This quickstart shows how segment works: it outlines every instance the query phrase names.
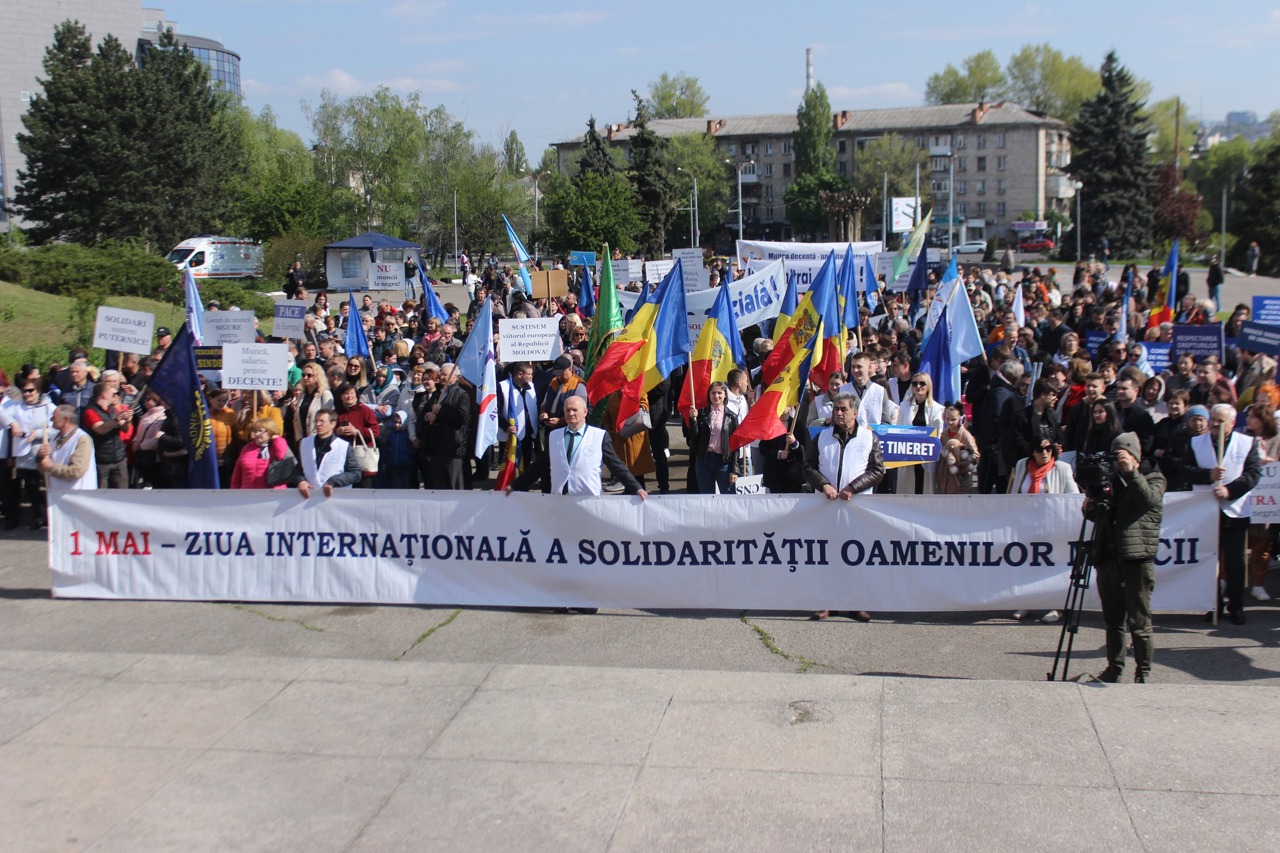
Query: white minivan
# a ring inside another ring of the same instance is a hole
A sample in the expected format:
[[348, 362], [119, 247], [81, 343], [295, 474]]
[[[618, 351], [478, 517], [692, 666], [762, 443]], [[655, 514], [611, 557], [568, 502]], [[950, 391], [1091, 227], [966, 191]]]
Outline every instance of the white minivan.
[[251, 277], [261, 277], [263, 273], [263, 249], [260, 243], [246, 238], [226, 237], [205, 235], [184, 240], [169, 253], [166, 259], [177, 266], [179, 270], [190, 269], [194, 279], [235, 279]]

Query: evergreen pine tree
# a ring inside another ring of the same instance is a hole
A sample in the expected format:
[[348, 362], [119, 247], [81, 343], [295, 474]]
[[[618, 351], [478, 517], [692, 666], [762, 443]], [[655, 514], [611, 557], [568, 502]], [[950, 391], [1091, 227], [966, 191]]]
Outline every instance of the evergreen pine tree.
[[617, 172], [617, 166], [607, 148], [607, 144], [596, 128], [596, 121], [593, 115], [588, 122], [588, 131], [584, 138], [582, 154], [579, 160], [579, 168], [578, 175], [593, 174], [603, 177], [607, 177]]
[[[1152, 234], [1152, 172], [1147, 160], [1147, 138], [1150, 128], [1143, 114], [1143, 105], [1137, 98], [1133, 77], [1113, 52], [1107, 55], [1101, 70], [1102, 92], [1084, 104], [1071, 128], [1072, 160], [1066, 171], [1083, 184], [1081, 206], [1083, 222], [1082, 243], [1087, 252], [1096, 251], [1102, 238], [1109, 240], [1112, 256], [1128, 256], [1149, 246]], [[1074, 241], [1064, 241], [1068, 248], [1074, 248]]]
[[805, 95], [797, 112], [798, 127], [793, 142], [796, 177], [812, 174], [821, 175], [835, 172], [835, 153], [831, 143], [833, 135], [832, 113], [825, 87], [819, 82]]
[[666, 167], [664, 154], [667, 142], [649, 128], [646, 104], [633, 89], [632, 93], [636, 103], [636, 116], [632, 124], [636, 131], [631, 140], [631, 165], [629, 176], [640, 203], [640, 210], [645, 219], [645, 228], [638, 237], [641, 252], [648, 258], [659, 258], [663, 255], [667, 233], [675, 217], [675, 186]]

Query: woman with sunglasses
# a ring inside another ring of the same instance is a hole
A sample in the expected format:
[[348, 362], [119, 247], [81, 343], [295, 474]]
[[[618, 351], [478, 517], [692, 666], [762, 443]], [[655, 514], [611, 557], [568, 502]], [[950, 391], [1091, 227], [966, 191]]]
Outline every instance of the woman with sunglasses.
[[[911, 377], [909, 390], [899, 406], [897, 425], [924, 427], [941, 431], [944, 425], [944, 407], [933, 399], [931, 376], [924, 373], [916, 373]], [[898, 485], [900, 494], [934, 494], [936, 463], [928, 462], [911, 466], [908, 472], [899, 477]]]
[[[1062, 494], [1079, 492], [1072, 470], [1068, 464], [1058, 459], [1058, 447], [1047, 437], [1038, 440], [1032, 449], [1030, 457], [1019, 460], [1016, 464], [1008, 488], [1008, 494]], [[1046, 623], [1058, 622], [1060, 615], [1057, 610], [1051, 610], [1040, 617], [1039, 621]], [[1028, 610], [1020, 610], [1013, 614], [1014, 619], [1022, 620], [1030, 614]]]

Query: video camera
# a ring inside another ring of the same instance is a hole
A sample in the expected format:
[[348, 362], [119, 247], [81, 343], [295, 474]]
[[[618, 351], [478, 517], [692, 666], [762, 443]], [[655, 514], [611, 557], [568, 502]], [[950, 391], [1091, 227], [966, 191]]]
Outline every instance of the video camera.
[[1098, 452], [1078, 454], [1076, 458], [1076, 479], [1092, 505], [1097, 505], [1099, 509], [1110, 501], [1112, 494], [1112, 486], [1116, 471], [1115, 463], [1116, 459], [1115, 451], [1102, 451]]

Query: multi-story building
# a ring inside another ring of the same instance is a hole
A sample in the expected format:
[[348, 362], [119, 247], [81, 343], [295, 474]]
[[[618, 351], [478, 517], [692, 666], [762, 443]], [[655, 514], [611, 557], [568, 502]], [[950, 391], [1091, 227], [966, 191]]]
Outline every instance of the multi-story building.
[[[13, 196], [18, 171], [26, 163], [17, 146], [17, 138], [23, 127], [23, 116], [33, 95], [41, 93], [39, 79], [44, 76], [43, 59], [57, 26], [68, 19], [79, 21], [92, 36], [94, 48], [108, 34], [114, 35], [141, 62], [147, 49], [156, 42], [164, 29], [180, 30], [177, 24], [166, 20], [163, 9], [145, 8], [137, 0], [8, 0], [0, 13], [0, 232], [8, 231], [14, 223], [7, 211]], [[237, 97], [241, 97], [240, 56], [213, 40], [180, 34], [179, 40], [190, 47], [198, 58], [208, 65], [213, 84]]]
[[[1070, 161], [1068, 125], [1009, 103], [999, 102], [836, 112], [832, 117], [836, 170], [840, 175], [852, 175], [860, 153], [872, 140], [894, 133], [929, 153], [921, 175], [921, 196], [935, 208], [934, 221], [941, 241], [945, 243], [949, 212], [954, 204], [955, 240], [1013, 237], [1012, 224], [1028, 213], [1042, 221], [1051, 210], [1066, 214], [1075, 188], [1063, 170]], [[742, 170], [744, 231], [751, 238], [787, 239], [791, 236], [783, 196], [795, 176], [792, 139], [798, 127], [795, 114], [652, 120], [648, 126], [663, 138], [700, 132], [715, 137], [719, 151]], [[573, 172], [580, 154], [582, 137], [555, 144], [560, 173]], [[627, 147], [635, 129], [625, 123], [606, 126], [600, 130], [610, 143]], [[873, 213], [863, 219], [868, 232], [881, 218]]]

